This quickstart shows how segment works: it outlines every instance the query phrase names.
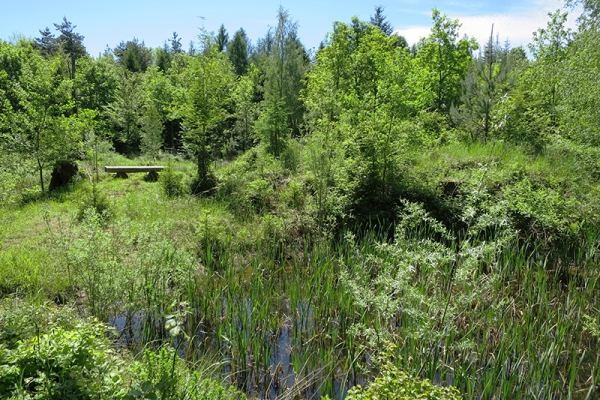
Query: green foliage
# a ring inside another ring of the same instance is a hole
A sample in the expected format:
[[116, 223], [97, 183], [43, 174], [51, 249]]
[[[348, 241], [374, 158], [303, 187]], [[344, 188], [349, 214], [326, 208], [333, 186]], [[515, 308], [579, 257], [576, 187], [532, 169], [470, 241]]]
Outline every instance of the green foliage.
[[257, 105], [254, 101], [254, 93], [255, 89], [253, 81], [253, 77], [258, 73], [257, 69], [251, 66], [248, 76], [241, 76], [237, 81], [232, 95], [236, 109], [235, 114], [236, 120], [233, 129], [233, 134], [237, 141], [237, 145], [241, 151], [245, 151], [249, 149], [254, 142], [254, 128], [256, 119], [258, 114], [258, 109]]
[[598, 49], [594, 44], [599, 40], [600, 32], [596, 28], [585, 31], [579, 32], [567, 49], [568, 57], [560, 64], [562, 68], [560, 72], [561, 84], [557, 89], [562, 99], [561, 109], [563, 113], [561, 124], [562, 132], [566, 137], [584, 146], [597, 148], [600, 143], [600, 135], [598, 129], [600, 122], [600, 113], [594, 102], [600, 94], [600, 85], [597, 80], [592, 78], [600, 72], [600, 55]]
[[106, 327], [95, 321], [81, 323], [72, 309], [58, 309], [44, 305], [40, 307], [36, 306], [23, 305], [18, 301], [5, 299], [0, 309], [0, 326], [4, 326], [0, 340], [0, 396], [15, 397], [27, 399], [60, 399], [69, 398], [76, 399], [97, 398], [106, 399], [123, 397], [124, 382], [122, 363], [110, 346], [105, 336]]
[[75, 87], [77, 91], [77, 95], [76, 102], [78, 109], [88, 109], [100, 112], [113, 101], [118, 85], [118, 78], [114, 63], [109, 57], [102, 57], [96, 60], [88, 57], [84, 57], [78, 60], [78, 73], [75, 79]]
[[198, 175], [193, 189], [193, 193], [206, 193], [215, 187], [216, 181], [210, 167], [211, 163], [210, 133], [227, 117], [226, 105], [229, 101], [230, 95], [234, 80], [234, 75], [230, 64], [224, 54], [210, 49], [206, 54], [191, 59], [187, 68], [182, 72], [184, 84], [178, 88], [177, 93], [179, 104], [176, 114], [181, 117], [185, 131], [184, 135], [187, 146], [193, 153], [197, 160], [197, 167]]
[[[79, 205], [77, 211], [77, 219], [81, 221], [84, 219], [87, 213], [93, 212], [105, 218], [109, 218], [111, 206], [110, 201], [106, 195], [100, 191], [97, 185], [92, 182], [91, 188], [87, 187], [82, 191]], [[95, 178], [91, 178], [92, 181]]]
[[498, 42], [494, 42], [493, 28], [488, 42], [484, 50], [484, 55], [475, 60], [463, 83], [464, 92], [461, 98], [463, 103], [459, 108], [453, 107], [450, 114], [458, 123], [463, 125], [471, 134], [472, 140], [479, 139], [486, 141], [489, 137], [504, 121], [506, 115], [498, 115], [496, 104], [504, 99], [510, 87], [509, 74], [510, 65], [512, 61], [508, 51], [501, 49]]
[[141, 139], [141, 123], [144, 101], [142, 90], [142, 76], [141, 74], [124, 70], [118, 74], [118, 87], [113, 102], [108, 105], [105, 109], [106, 115], [113, 125], [118, 130], [115, 134], [114, 141], [116, 148], [125, 149], [124, 153], [130, 153], [135, 154], [139, 152]]
[[244, 395], [232, 388], [228, 389], [212, 378], [214, 366], [190, 368], [181, 360], [174, 349], [165, 346], [156, 353], [149, 350], [144, 351], [139, 361], [133, 361], [128, 357], [123, 357], [112, 348], [106, 335], [109, 328], [95, 320], [84, 322], [73, 309], [53, 307], [47, 304], [37, 305], [25, 303], [20, 300], [7, 298], [0, 303], [0, 325], [3, 329], [0, 335], [0, 396], [8, 398], [33, 399], [182, 399], [198, 400], [207, 399], [245, 399]]
[[134, 39], [126, 42], [122, 40], [113, 50], [113, 54], [115, 55], [117, 62], [130, 72], [136, 73], [137, 72], [145, 72], [152, 64], [152, 50], [146, 47], [144, 41], [140, 43], [136, 37]]
[[458, 20], [452, 20], [434, 8], [432, 15], [433, 25], [430, 35], [418, 43], [416, 60], [419, 70], [416, 80], [420, 86], [419, 100], [425, 107], [445, 114], [449, 113], [452, 106], [459, 104], [461, 92], [461, 82], [465, 77], [472, 63], [472, 51], [476, 49], [477, 45], [474, 39], [463, 38], [459, 40], [459, 29], [461, 25]]
[[[353, 18], [352, 25], [337, 23], [325, 46], [317, 54], [317, 63], [310, 73], [307, 88], [303, 96], [308, 112], [308, 124], [315, 142], [309, 141], [309, 170], [315, 177], [318, 212], [318, 219], [322, 224], [332, 210], [340, 208], [327, 200], [334, 182], [338, 188], [337, 196], [344, 195], [345, 211], [363, 223], [370, 218], [388, 220], [397, 199], [401, 156], [410, 141], [417, 143], [417, 135], [406, 134], [408, 130], [404, 120], [414, 114], [415, 98], [411, 88], [415, 86], [412, 81], [413, 63], [406, 49], [394, 48], [394, 39], [387, 37], [380, 29]], [[338, 165], [336, 173], [332, 171], [333, 165]], [[325, 157], [332, 159], [326, 162]]]
[[303, 110], [302, 103], [299, 98], [299, 93], [303, 86], [302, 82], [306, 69], [305, 51], [297, 35], [298, 24], [290, 19], [289, 13], [280, 6], [277, 17], [278, 21], [270, 46], [270, 52], [263, 65], [265, 77], [264, 86], [264, 94], [265, 102], [263, 114], [268, 114], [259, 120], [260, 126], [257, 130], [265, 133], [261, 135], [264, 141], [268, 138], [268, 143], [273, 154], [278, 156], [283, 149], [279, 146], [284, 143], [289, 134], [299, 134], [303, 116]]
[[249, 66], [249, 50], [248, 52], [249, 44], [249, 40], [243, 28], [241, 28], [237, 31], [236, 31], [232, 40], [227, 46], [227, 50], [228, 56], [234, 68], [236, 74], [239, 76], [245, 75], [247, 73]]
[[432, 384], [429, 380], [412, 377], [399, 369], [389, 359], [391, 351], [387, 350], [383, 356], [379, 356], [377, 361], [381, 376], [377, 377], [370, 383], [366, 389], [359, 386], [356, 386], [349, 390], [346, 400], [375, 400], [384, 398], [391, 400], [407, 400], [416, 399], [439, 400], [458, 400], [462, 399], [460, 393], [456, 388], [450, 387], [442, 387]]
[[[141, 354], [132, 367], [130, 356], [117, 357], [108, 346], [77, 364], [86, 367], [72, 372], [69, 357], [99, 346], [100, 334], [71, 313], [14, 303], [15, 313], [0, 311], [0, 380], [13, 397], [50, 398], [55, 383], [95, 398], [236, 398], [239, 394], [206, 377], [227, 375], [228, 382], [256, 397], [299, 398], [343, 394], [375, 369], [376, 378], [368, 388], [349, 391], [356, 398], [387, 396], [457, 397], [452, 389], [438, 387], [421, 378], [458, 387], [466, 398], [594, 398], [598, 381], [597, 323], [600, 174], [598, 139], [598, 26], [591, 22], [593, 4], [586, 2], [585, 22], [576, 33], [566, 30], [564, 13], [552, 13], [548, 27], [535, 32], [530, 61], [522, 49], [501, 48], [491, 38], [479, 57], [473, 57], [474, 41], [457, 37], [460, 24], [434, 10], [432, 34], [409, 51], [400, 37], [391, 36], [381, 7], [377, 7], [372, 24], [354, 18], [348, 23], [336, 23], [313, 59], [299, 41], [296, 23], [280, 8], [277, 25], [252, 49], [241, 29], [228, 44], [224, 27], [219, 37], [201, 31], [199, 52], [183, 53], [177, 35], [152, 53], [136, 40], [97, 60], [78, 56], [76, 77], [48, 28], [34, 46], [24, 41], [0, 44], [0, 292], [76, 305], [79, 314], [92, 315], [119, 327], [119, 342]], [[177, 152], [155, 186], [134, 175], [126, 180], [113, 180], [98, 166], [148, 164], [161, 150]], [[55, 193], [38, 194], [52, 163], [76, 158], [93, 183], [79, 182]], [[101, 379], [82, 375], [109, 363], [121, 381], [89, 384], [90, 392], [69, 380]], [[213, 196], [189, 196], [188, 177], [195, 175], [193, 191]], [[27, 368], [4, 362], [6, 353]], [[139, 159], [125, 158], [141, 151], [149, 154]], [[119, 154], [112, 152], [106, 138], [112, 139]], [[101, 212], [110, 203], [110, 219]], [[65, 20], [65, 33], [75, 28]]]
[[[77, 27], [74, 25], [63, 16], [63, 22], [59, 24], [54, 23], [55, 29], [62, 34], [56, 39], [56, 42], [59, 46], [61, 50], [69, 56], [71, 62], [70, 65], [70, 76], [71, 80], [75, 80], [76, 74], [76, 60], [81, 57], [87, 54], [83, 42], [84, 36], [73, 31]], [[76, 97], [74, 93], [72, 97]]]
[[174, 166], [170, 163], [165, 170], [159, 175], [159, 181], [164, 192], [167, 197], [175, 197], [180, 196], [186, 193], [186, 189], [183, 180], [184, 177], [182, 173], [176, 171]]
[[268, 100], [265, 108], [258, 119], [254, 124], [254, 128], [259, 138], [266, 146], [270, 153], [278, 158], [286, 148], [287, 144], [290, 139], [291, 131], [288, 125], [287, 117], [283, 102], [275, 100]]
[[175, 351], [170, 348], [163, 347], [156, 353], [149, 350], [144, 351], [142, 361], [133, 365], [133, 372], [137, 379], [133, 389], [124, 397], [125, 400], [142, 399], [160, 399], [164, 400], [175, 399], [205, 400], [214, 399], [218, 400], [233, 399], [245, 399], [244, 395], [233, 388], [226, 389], [220, 384], [206, 376], [206, 372], [201, 370], [191, 371], [185, 367], [185, 363], [180, 360]]
[[32, 49], [30, 43], [20, 42], [15, 45], [0, 42], [0, 50], [3, 60], [0, 66], [0, 92], [2, 96], [0, 107], [3, 115], [0, 119], [0, 132], [2, 136], [2, 149], [35, 159], [35, 169], [38, 173], [40, 188], [44, 191], [44, 171], [59, 161], [73, 159], [81, 145], [81, 136], [68, 128], [70, 120], [78, 117], [66, 115], [72, 108], [71, 98], [72, 81], [60, 77], [61, 60], [57, 57], [47, 61]]
[[163, 127], [161, 119], [157, 109], [152, 105], [147, 105], [144, 114], [141, 119], [142, 128], [141, 131], [141, 138], [140, 149], [142, 153], [148, 156], [157, 157], [162, 146], [162, 129]]

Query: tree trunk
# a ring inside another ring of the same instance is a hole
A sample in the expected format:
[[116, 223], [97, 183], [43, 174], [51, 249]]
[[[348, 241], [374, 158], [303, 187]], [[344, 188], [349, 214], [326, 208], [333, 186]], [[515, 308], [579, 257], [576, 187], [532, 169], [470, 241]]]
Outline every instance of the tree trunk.
[[39, 158], [37, 160], [39, 173], [40, 183], [42, 193], [44, 192], [44, 188], [43, 173], [43, 167]]

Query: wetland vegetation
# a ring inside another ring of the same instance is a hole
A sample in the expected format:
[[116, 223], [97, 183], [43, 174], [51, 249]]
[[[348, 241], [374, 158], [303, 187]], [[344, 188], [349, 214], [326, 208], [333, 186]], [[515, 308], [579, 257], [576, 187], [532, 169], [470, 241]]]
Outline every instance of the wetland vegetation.
[[[86, 56], [82, 41], [65, 18], [55, 38], [48, 28], [39, 38], [0, 43], [0, 397], [17, 399], [102, 398], [143, 399], [315, 398], [550, 399], [597, 399], [600, 391], [600, 184], [600, 109], [598, 4], [586, 1], [577, 33], [564, 28], [565, 15], [557, 11], [536, 34], [528, 50], [499, 45], [493, 35], [480, 48], [473, 39], [457, 37], [459, 24], [434, 9], [431, 35], [412, 47], [391, 31], [380, 7], [370, 21], [336, 22], [320, 48], [313, 53], [303, 48], [290, 15], [280, 8], [279, 23], [252, 47], [241, 28], [229, 42], [224, 26], [216, 35], [204, 32], [186, 53], [176, 34], [162, 48], [150, 49], [134, 39], [95, 59]], [[137, 173], [120, 180], [103, 171], [104, 165], [165, 165], [156, 183]], [[66, 185], [52, 184], [66, 163], [79, 172]]]

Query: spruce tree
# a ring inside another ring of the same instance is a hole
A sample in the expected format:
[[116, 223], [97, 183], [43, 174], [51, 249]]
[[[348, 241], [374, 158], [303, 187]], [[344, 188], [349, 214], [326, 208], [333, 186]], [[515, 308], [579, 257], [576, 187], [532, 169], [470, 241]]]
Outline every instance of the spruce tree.
[[248, 39], [246, 34], [243, 28], [240, 28], [234, 35], [233, 40], [228, 44], [227, 48], [227, 52], [230, 60], [234, 67], [235, 72], [238, 76], [245, 75], [247, 72], [249, 64], [248, 55]]
[[173, 31], [173, 37], [169, 40], [170, 42], [171, 51], [174, 53], [182, 53], [183, 51], [181, 42], [181, 38], [179, 38], [177, 33]]
[[216, 39], [217, 48], [219, 52], [223, 52], [226, 48], [229, 41], [229, 36], [223, 24], [222, 23], [217, 34]]
[[375, 13], [370, 19], [370, 23], [380, 28], [382, 32], [383, 32], [388, 36], [392, 36], [393, 32], [393, 27], [389, 21], [387, 21], [387, 17], [383, 13], [385, 9], [382, 5], [375, 7]]

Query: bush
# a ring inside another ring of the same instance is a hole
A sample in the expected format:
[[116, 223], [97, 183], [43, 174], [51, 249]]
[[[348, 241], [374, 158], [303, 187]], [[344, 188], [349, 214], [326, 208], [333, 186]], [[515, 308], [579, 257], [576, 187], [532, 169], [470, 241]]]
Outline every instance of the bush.
[[38, 306], [24, 305], [16, 301], [5, 300], [0, 307], [0, 324], [3, 328], [0, 338], [0, 397], [4, 398], [18, 395], [22, 398], [67, 399], [78, 399], [93, 398], [106, 399], [122, 397], [123, 381], [122, 363], [111, 348], [108, 340], [105, 336], [106, 326], [96, 321], [84, 322], [78, 319], [70, 309], [57, 309], [47, 305]]
[[185, 191], [183, 183], [183, 174], [175, 171], [171, 165], [168, 165], [165, 169], [159, 176], [159, 181], [164, 192], [166, 196], [171, 198], [176, 197], [183, 195]]
[[126, 400], [143, 399], [160, 399], [164, 400], [175, 399], [205, 400], [245, 399], [244, 395], [233, 388], [226, 388], [218, 382], [204, 376], [211, 371], [201, 370], [190, 371], [172, 348], [165, 347], [160, 349], [157, 354], [147, 349], [144, 353], [142, 361], [134, 364], [132, 370], [136, 378], [136, 383], [125, 398]]
[[108, 198], [104, 193], [100, 192], [96, 184], [93, 184], [91, 189], [84, 189], [82, 197], [78, 207], [77, 219], [81, 222], [84, 218], [86, 213], [90, 210], [104, 218], [108, 217], [110, 214], [110, 202]]
[[346, 400], [375, 400], [379, 399], [398, 400], [412, 400], [416, 399], [439, 400], [461, 400], [460, 392], [455, 387], [444, 387], [433, 385], [430, 380], [415, 378], [410, 376], [396, 367], [391, 363], [387, 363], [382, 368], [381, 376], [377, 378], [365, 389], [359, 386], [357, 386], [349, 390]]
[[459, 400], [462, 398], [459, 391], [453, 387], [443, 387], [435, 385], [427, 379], [422, 379], [410, 376], [396, 367], [390, 360], [391, 352], [395, 347], [392, 345], [384, 350], [381, 355], [376, 358], [376, 362], [380, 364], [380, 376], [374, 379], [367, 388], [356, 386], [349, 390], [346, 400], [375, 400], [379, 399], [396, 400], [411, 400], [416, 399], [439, 400]]

